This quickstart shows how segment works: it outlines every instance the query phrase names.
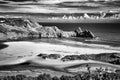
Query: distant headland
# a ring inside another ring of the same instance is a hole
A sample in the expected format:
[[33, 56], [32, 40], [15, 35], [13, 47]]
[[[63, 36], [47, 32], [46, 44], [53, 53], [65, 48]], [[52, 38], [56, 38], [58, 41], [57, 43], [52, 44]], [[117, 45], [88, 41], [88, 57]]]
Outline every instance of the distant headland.
[[68, 38], [73, 37], [88, 38], [94, 38], [95, 36], [92, 32], [88, 30], [84, 30], [84, 32], [79, 26], [79, 28], [73, 31], [64, 31], [60, 29], [56, 26], [43, 26], [41, 25], [37, 22], [31, 19], [17, 18], [0, 18], [0, 40], [14, 40], [26, 38]]

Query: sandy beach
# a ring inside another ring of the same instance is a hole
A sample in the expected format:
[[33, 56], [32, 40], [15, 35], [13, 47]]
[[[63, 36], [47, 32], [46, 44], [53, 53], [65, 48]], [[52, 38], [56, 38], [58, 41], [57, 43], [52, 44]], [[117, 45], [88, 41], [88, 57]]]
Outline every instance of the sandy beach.
[[[51, 43], [39, 42], [35, 43], [37, 42], [22, 41], [18, 41], [20, 42], [7, 42], [3, 43], [10, 46], [6, 48], [5, 48], [1, 50], [0, 49], [1, 56], [4, 54], [6, 54], [6, 56], [9, 56], [9, 58], [1, 60], [0, 63], [1, 67], [3, 65], [14, 65], [26, 62], [34, 63], [38, 65], [53, 66], [51, 67], [63, 68], [75, 65], [86, 63], [94, 63], [107, 64], [102, 62], [90, 60], [80, 60], [68, 61], [64, 62], [60, 60], [63, 57], [67, 55], [77, 55], [88, 54], [92, 54], [109, 53], [120, 53], [120, 51], [112, 48], [111, 49], [107, 49], [103, 47], [98, 45], [98, 47], [97, 48], [93, 48], [97, 46], [91, 45], [87, 46], [87, 45], [83, 43], [79, 43], [79, 47], [72, 46], [66, 45], [53, 44]], [[40, 54], [60, 54], [61, 57], [57, 59], [43, 59], [37, 56], [38, 55]], [[86, 47], [82, 46], [84, 45], [88, 47]], [[4, 58], [5, 56], [5, 55], [3, 56]], [[66, 41], [65, 42], [66, 44]]]

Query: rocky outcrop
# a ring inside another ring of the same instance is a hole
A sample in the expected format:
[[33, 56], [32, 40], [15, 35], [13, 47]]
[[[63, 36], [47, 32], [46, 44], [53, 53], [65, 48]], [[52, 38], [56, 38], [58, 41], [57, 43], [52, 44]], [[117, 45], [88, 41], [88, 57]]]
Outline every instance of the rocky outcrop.
[[38, 31], [41, 35], [41, 37], [53, 37], [58, 38], [56, 37], [61, 37], [61, 33], [62, 31], [55, 26], [50, 26], [52, 27], [44, 26], [46, 27], [42, 27], [38, 29]]
[[41, 26], [34, 22], [33, 24], [31, 20], [31, 23], [30, 20], [18, 18], [0, 18], [0, 40], [14, 40], [26, 38], [31, 38], [35, 37], [33, 38], [37, 37], [38, 39], [39, 35], [39, 34], [36, 30], [37, 27], [41, 27]]
[[50, 55], [46, 54], [41, 54], [37, 55], [37, 56], [43, 59], [48, 59], [46, 58], [51, 59], [57, 59], [61, 57], [61, 55], [59, 54], [48, 54]]
[[90, 38], [94, 38], [95, 36], [92, 32], [87, 30], [83, 31], [82, 30], [80, 27], [79, 28], [75, 30], [76, 36], [77, 37]]
[[33, 20], [29, 19], [15, 18], [0, 18], [0, 40], [14, 40], [26, 38], [40, 38], [44, 37], [47, 38], [45, 37], [50, 38], [50, 37], [53, 38], [59, 38], [66, 37], [64, 38], [75, 37], [91, 38], [94, 38], [95, 37], [93, 33], [92, 32], [87, 30], [83, 31], [82, 30], [80, 27], [74, 31], [64, 31], [59, 29], [58, 27], [54, 26], [43, 26]]

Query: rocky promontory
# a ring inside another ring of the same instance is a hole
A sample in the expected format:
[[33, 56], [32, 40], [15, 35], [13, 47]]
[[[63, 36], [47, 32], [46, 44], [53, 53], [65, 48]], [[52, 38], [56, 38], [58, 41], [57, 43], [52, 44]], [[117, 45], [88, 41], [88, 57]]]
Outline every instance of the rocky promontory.
[[49, 38], [63, 38], [61, 37], [65, 38], [74, 37], [89, 38], [93, 38], [95, 37], [93, 33], [92, 32], [87, 30], [83, 31], [82, 31], [80, 27], [74, 31], [64, 31], [60, 29], [56, 26], [43, 26], [31, 19], [15, 18], [0, 18], [0, 40], [14, 40], [28, 38], [44, 38], [42, 37]]

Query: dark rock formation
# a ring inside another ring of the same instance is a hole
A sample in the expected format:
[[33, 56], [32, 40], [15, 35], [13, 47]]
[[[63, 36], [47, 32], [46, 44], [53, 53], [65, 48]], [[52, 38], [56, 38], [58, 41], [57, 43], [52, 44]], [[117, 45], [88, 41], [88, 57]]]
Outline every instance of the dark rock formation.
[[26, 38], [37, 38], [46, 37], [51, 38], [49, 37], [55, 38], [59, 38], [63, 37], [67, 38], [72, 37], [78, 37], [89, 38], [93, 38], [95, 37], [92, 32], [85, 30], [86, 31], [81, 31], [83, 30], [79, 27], [77, 30], [73, 31], [64, 31], [59, 29], [55, 26], [43, 26], [31, 19], [15, 18], [0, 18], [0, 40], [14, 40]]
[[32, 23], [33, 21], [30, 22], [30, 20], [18, 18], [0, 18], [0, 40], [14, 40], [26, 38], [30, 38], [33, 37], [31, 38], [35, 37], [33, 38], [37, 37], [38, 38], [40, 36], [38, 32], [36, 31], [36, 27], [41, 27], [41, 26], [34, 22], [35, 23]]
[[6, 44], [0, 43], [0, 50], [5, 48], [9, 46]]
[[57, 59], [61, 57], [61, 55], [59, 54], [52, 54], [48, 55], [48, 58], [53, 59]]
[[76, 36], [77, 37], [90, 38], [94, 38], [95, 37], [93, 33], [92, 32], [87, 30], [83, 31], [82, 30], [80, 27], [79, 28], [75, 30]]
[[44, 59], [48, 58], [49, 59], [57, 59], [61, 57], [61, 55], [59, 54], [48, 54], [50, 55], [46, 54], [40, 54], [36, 56], [40, 57]]
[[40, 54], [36, 56], [43, 58], [44, 59], [46, 59], [48, 55], [46, 54]]
[[102, 53], [98, 54], [90, 54], [76, 55], [67, 55], [61, 58], [61, 60], [65, 62], [66, 61], [80, 60], [91, 60], [98, 61], [105, 62], [113, 64], [120, 65], [120, 54], [118, 53]]
[[68, 55], [61, 58], [62, 61], [66, 61], [79, 60], [88, 60], [89, 58], [89, 56], [85, 55]]

